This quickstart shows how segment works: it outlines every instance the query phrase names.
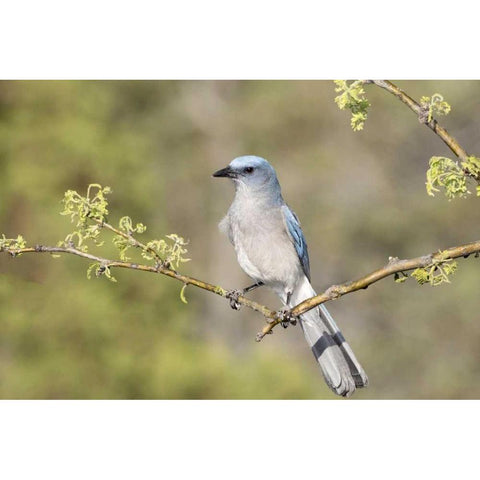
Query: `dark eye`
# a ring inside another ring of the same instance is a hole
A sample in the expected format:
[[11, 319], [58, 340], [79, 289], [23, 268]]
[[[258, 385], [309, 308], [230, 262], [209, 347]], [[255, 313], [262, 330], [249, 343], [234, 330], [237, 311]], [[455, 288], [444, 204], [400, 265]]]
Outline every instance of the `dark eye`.
[[250, 174], [254, 171], [254, 167], [246, 167], [245, 169], [244, 167], [244, 172]]

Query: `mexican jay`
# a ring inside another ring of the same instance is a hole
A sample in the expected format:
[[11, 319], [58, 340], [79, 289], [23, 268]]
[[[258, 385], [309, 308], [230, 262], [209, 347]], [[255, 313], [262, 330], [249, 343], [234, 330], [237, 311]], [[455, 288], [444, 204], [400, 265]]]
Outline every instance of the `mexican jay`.
[[[307, 245], [297, 217], [283, 199], [280, 186], [274, 168], [265, 159], [255, 156], [242, 156], [234, 159], [227, 167], [214, 173], [213, 177], [227, 177], [234, 181], [235, 189], [235, 196], [226, 216], [220, 223], [219, 227], [228, 237], [235, 249], [240, 267], [259, 285], [264, 284], [272, 289], [281, 299], [285, 307], [290, 308], [311, 297], [317, 295], [310, 283], [310, 269]], [[368, 385], [368, 378], [326, 307], [322, 304], [300, 316], [299, 320], [306, 339], [320, 367], [327, 384], [334, 393], [348, 397], [358, 388]]]

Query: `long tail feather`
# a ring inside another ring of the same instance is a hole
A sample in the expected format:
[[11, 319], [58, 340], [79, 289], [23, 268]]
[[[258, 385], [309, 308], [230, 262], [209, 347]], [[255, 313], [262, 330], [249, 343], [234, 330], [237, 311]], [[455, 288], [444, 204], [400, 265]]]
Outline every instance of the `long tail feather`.
[[340, 348], [349, 366], [350, 370], [355, 382], [356, 387], [366, 387], [368, 384], [368, 378], [350, 346], [346, 341], [342, 333], [325, 306], [322, 303], [319, 307], [320, 315], [327, 326], [331, 335], [335, 342]]
[[[320, 367], [327, 384], [334, 393], [347, 397], [353, 394], [356, 388], [365, 387], [368, 383], [368, 377], [356, 358], [350, 346], [346, 341], [338, 327], [326, 308], [321, 304], [320, 307], [311, 310], [300, 316], [300, 322], [306, 339]], [[316, 295], [306, 276], [290, 297], [290, 306], [297, 304], [306, 299]]]

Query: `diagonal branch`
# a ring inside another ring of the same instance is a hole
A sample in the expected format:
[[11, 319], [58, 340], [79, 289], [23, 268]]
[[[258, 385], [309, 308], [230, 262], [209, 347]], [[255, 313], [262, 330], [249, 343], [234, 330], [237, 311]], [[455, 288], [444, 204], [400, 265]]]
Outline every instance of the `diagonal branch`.
[[[433, 118], [429, 121], [428, 116], [428, 111], [392, 82], [387, 80], [365, 80], [364, 83], [372, 83], [381, 88], [389, 92], [395, 96], [412, 110], [417, 116], [420, 122], [424, 124], [443, 140], [444, 142], [457, 157], [464, 163], [468, 164], [469, 156], [467, 152], [463, 149], [455, 138]], [[475, 174], [466, 168], [462, 168], [465, 174], [479, 181], [480, 181]]]
[[[420, 268], [434, 267], [452, 259], [466, 257], [474, 253], [477, 258], [480, 252], [480, 240], [474, 242], [415, 258], [402, 260], [395, 258], [390, 258], [388, 264], [359, 279], [330, 287], [321, 294], [306, 300], [286, 312], [282, 311], [277, 312], [266, 307], [243, 296], [236, 297], [238, 303], [262, 314], [267, 320], [267, 325], [257, 335], [258, 342], [267, 334], [272, 333], [273, 328], [289, 319], [297, 317], [321, 304], [338, 298], [344, 295], [366, 288], [370, 285], [391, 275]], [[186, 275], [181, 274], [159, 263], [154, 266], [145, 265], [131, 262], [112, 260], [96, 256], [82, 251], [74, 247], [53, 247], [38, 245], [34, 247], [16, 248], [2, 247], [0, 251], [15, 257], [21, 254], [32, 253], [48, 253], [53, 254], [64, 253], [79, 256], [98, 263], [104, 268], [124, 268], [166, 275], [179, 281], [186, 285], [192, 285], [228, 299], [228, 291], [223, 288]]]
[[[342, 296], [359, 290], [368, 288], [368, 286], [391, 275], [412, 270], [419, 268], [426, 268], [438, 265], [442, 262], [461, 257], [467, 257], [473, 253], [478, 258], [480, 251], [480, 240], [471, 243], [451, 248], [419, 257], [410, 259], [401, 260], [397, 258], [390, 258], [388, 264], [381, 268], [372, 272], [364, 277], [338, 285], [334, 285], [330, 287], [321, 294], [306, 300], [302, 302], [286, 313], [293, 317], [297, 317], [315, 307], [328, 301], [334, 300]], [[273, 328], [285, 319], [279, 318], [268, 324], [257, 337], [258, 341], [270, 332]]]

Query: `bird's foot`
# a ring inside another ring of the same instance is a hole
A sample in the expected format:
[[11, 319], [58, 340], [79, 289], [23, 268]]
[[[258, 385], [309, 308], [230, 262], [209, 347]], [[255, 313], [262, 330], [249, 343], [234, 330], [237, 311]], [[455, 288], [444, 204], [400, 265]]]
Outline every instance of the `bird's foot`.
[[284, 329], [286, 328], [290, 325], [295, 326], [297, 322], [297, 319], [291, 313], [290, 309], [285, 307], [277, 312], [276, 315], [276, 319], [281, 320], [280, 323]]
[[234, 289], [234, 290], [227, 291], [226, 296], [227, 300], [228, 298], [230, 302], [230, 307], [235, 310], [239, 310], [241, 308], [241, 304], [238, 301], [239, 296], [243, 295], [243, 291]]

